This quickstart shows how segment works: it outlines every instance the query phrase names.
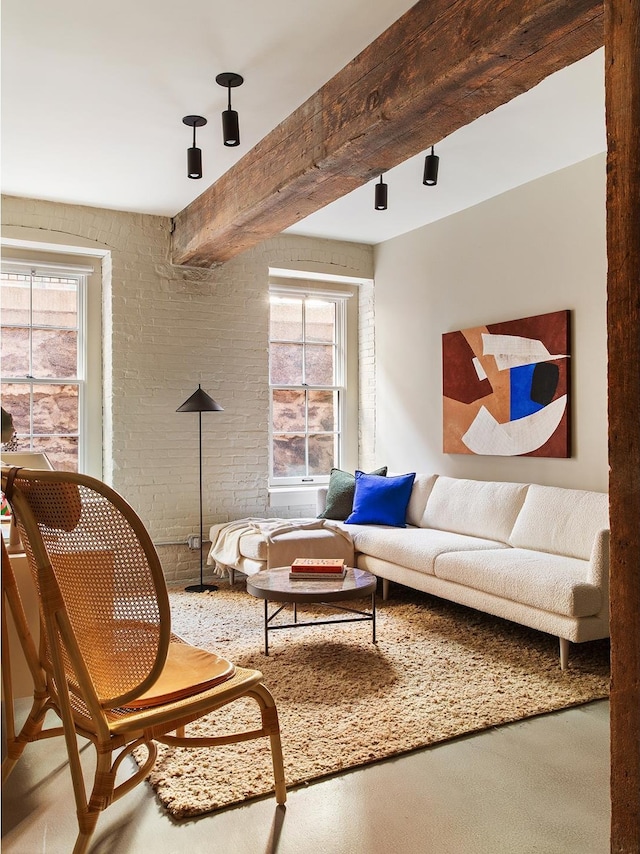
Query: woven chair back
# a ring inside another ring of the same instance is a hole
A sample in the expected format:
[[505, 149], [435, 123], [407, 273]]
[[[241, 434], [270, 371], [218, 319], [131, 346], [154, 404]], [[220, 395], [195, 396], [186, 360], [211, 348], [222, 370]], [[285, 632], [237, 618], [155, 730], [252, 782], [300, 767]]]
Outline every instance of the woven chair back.
[[[117, 493], [98, 480], [74, 473], [14, 469], [8, 479], [11, 499], [23, 545], [40, 595], [43, 621], [59, 642], [69, 690], [87, 708], [95, 705], [87, 695], [87, 683], [81, 674], [85, 667], [97, 701], [103, 709], [121, 706], [153, 684], [166, 659], [170, 634], [170, 613], [165, 581], [156, 551], [139, 517]], [[51, 650], [45, 650], [45, 667], [53, 673]], [[72, 642], [64, 640], [67, 623], [71, 626]], [[7, 479], [3, 468], [3, 489]]]

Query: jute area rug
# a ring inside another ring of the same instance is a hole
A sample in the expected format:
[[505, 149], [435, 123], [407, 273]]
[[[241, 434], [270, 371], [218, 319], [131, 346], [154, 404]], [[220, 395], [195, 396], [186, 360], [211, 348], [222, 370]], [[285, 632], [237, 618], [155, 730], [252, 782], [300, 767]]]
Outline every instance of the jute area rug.
[[[276, 700], [280, 719], [287, 784], [289, 788], [327, 775], [483, 729], [608, 696], [608, 642], [600, 641], [571, 646], [570, 670], [560, 671], [557, 639], [481, 613], [393, 585], [391, 599], [378, 603], [377, 644], [371, 642], [371, 623], [353, 623], [271, 632], [269, 657], [263, 653], [263, 602], [251, 597], [240, 583], [206, 595], [171, 591], [173, 629], [190, 642], [214, 650], [242, 666], [261, 670]], [[160, 746], [158, 761], [149, 779], [162, 805], [175, 818], [195, 816], [272, 792], [273, 780], [267, 738], [231, 746], [193, 750]], [[258, 726], [257, 705], [243, 700], [190, 726], [188, 734], [216, 734], [225, 728]], [[299, 619], [320, 617], [317, 607], [299, 613]], [[283, 612], [283, 622], [291, 621], [291, 612]]]

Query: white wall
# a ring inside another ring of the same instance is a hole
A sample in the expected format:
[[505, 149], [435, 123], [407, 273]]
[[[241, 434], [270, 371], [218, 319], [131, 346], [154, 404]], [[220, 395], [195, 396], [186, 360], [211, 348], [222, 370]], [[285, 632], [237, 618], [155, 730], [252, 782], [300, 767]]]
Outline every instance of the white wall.
[[[393, 471], [425, 471], [472, 478], [534, 482], [605, 491], [608, 487], [607, 436], [606, 327], [605, 156], [599, 155], [440, 221], [375, 247], [377, 417], [375, 465], [388, 464]], [[573, 457], [563, 460], [546, 458], [446, 455], [442, 453], [442, 380], [441, 335], [446, 332], [562, 310], [572, 310]], [[446, 169], [436, 189], [425, 189], [425, 204], [429, 204], [429, 192], [446, 192]]]

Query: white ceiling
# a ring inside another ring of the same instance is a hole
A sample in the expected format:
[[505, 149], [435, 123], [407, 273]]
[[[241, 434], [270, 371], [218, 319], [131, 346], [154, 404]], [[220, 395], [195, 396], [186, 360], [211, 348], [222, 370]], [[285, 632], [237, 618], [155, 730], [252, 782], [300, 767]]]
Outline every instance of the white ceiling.
[[[232, 3], [215, 0], [113, 0], [105, 5], [79, 0], [2, 0], [2, 191], [7, 194], [169, 216], [179, 212], [408, 9], [413, 0], [254, 0]], [[291, 227], [291, 232], [375, 243], [407, 231], [605, 150], [603, 51], [557, 73], [526, 94], [437, 143], [441, 174], [436, 188], [422, 186], [422, 154], [388, 172], [389, 210], [373, 211], [373, 184], [365, 186]], [[237, 149], [222, 146], [220, 113], [226, 106], [227, 91], [214, 82], [220, 71], [235, 71], [245, 76], [245, 84], [232, 92], [233, 107], [239, 111], [242, 143]], [[198, 131], [198, 144], [203, 150], [204, 176], [199, 182], [186, 178], [186, 149], [191, 143], [191, 129], [182, 124], [183, 115], [203, 114], [210, 122]]]

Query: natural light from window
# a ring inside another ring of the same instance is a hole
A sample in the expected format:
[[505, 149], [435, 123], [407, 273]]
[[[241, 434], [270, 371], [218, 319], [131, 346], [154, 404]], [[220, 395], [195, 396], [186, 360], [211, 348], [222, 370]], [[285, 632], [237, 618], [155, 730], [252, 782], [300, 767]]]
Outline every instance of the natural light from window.
[[16, 433], [10, 450], [45, 452], [55, 468], [78, 471], [79, 463], [83, 389], [82, 326], [82, 310], [85, 275], [68, 272], [41, 271], [36, 269], [16, 271], [3, 268], [0, 284], [0, 296], [2, 304], [1, 341], [2, 375], [2, 406], [12, 417]]
[[270, 392], [271, 414], [271, 481], [273, 485], [296, 483], [315, 482], [328, 476], [332, 467], [339, 465], [344, 384], [344, 348], [342, 343], [344, 320], [344, 299], [272, 293], [270, 297]]

